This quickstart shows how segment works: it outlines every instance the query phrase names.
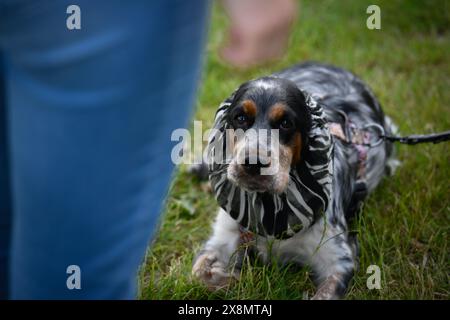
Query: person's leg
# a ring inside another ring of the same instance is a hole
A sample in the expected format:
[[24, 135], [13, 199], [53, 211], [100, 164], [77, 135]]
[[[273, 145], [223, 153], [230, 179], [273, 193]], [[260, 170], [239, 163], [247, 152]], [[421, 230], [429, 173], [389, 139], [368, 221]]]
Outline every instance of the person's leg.
[[220, 49], [220, 57], [226, 62], [231, 65], [238, 68], [245, 68], [252, 67], [279, 59], [285, 53], [293, 23], [296, 18], [298, 5], [296, 0], [222, 0], [222, 4], [230, 20], [230, 24], [228, 37], [226, 45]]
[[[11, 298], [133, 298], [135, 294], [136, 273], [156, 224], [172, 171], [170, 135], [173, 129], [186, 126], [200, 68], [200, 59], [207, 15], [207, 1], [103, 1], [79, 0], [75, 2], [81, 8], [81, 30], [67, 30], [66, 25], [66, 9], [73, 1], [22, 1], [6, 7], [0, 17], [0, 45], [5, 52], [10, 134], [12, 195], [14, 211], [11, 256]], [[66, 288], [66, 267], [77, 264], [81, 270], [81, 290]]]
[[11, 217], [11, 207], [9, 175], [9, 155], [7, 142], [6, 103], [3, 62], [2, 55], [0, 51], [0, 299], [6, 299], [9, 286], [8, 275], [8, 268], [10, 245]]

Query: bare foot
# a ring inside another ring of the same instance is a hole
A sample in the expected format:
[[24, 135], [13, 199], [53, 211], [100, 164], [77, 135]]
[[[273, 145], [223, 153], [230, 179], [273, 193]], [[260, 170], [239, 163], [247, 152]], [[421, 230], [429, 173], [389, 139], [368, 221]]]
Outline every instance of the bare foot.
[[227, 45], [223, 47], [220, 51], [221, 58], [228, 63], [239, 68], [246, 68], [258, 65], [278, 59], [284, 54], [287, 45], [292, 24], [296, 17], [297, 13], [297, 3], [292, 0], [224, 0], [223, 4], [231, 20], [231, 26], [229, 32]]

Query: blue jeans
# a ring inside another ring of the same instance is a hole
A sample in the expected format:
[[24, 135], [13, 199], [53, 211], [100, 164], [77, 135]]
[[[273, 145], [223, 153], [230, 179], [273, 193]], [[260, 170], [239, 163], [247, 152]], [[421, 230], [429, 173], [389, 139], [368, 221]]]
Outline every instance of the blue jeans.
[[[173, 168], [170, 156], [173, 145], [170, 140], [172, 130], [185, 126], [190, 115], [201, 67], [201, 58], [209, 9], [206, 0], [135, 0], [131, 1], [99, 0], [54, 1], [0, 0], [0, 298], [25, 299], [133, 299], [136, 294], [137, 271], [156, 227]], [[75, 3], [81, 8], [81, 30], [70, 30], [66, 27], [67, 7]], [[68, 289], [66, 281], [71, 274], [66, 271], [69, 265], [79, 265], [81, 289]]]

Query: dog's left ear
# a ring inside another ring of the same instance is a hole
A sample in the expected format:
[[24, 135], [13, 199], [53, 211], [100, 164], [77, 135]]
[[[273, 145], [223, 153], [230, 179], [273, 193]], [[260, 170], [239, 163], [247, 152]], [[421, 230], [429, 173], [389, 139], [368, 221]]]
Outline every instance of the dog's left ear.
[[305, 152], [307, 150], [308, 138], [312, 123], [312, 118], [310, 108], [307, 104], [306, 98], [304, 94], [296, 85], [293, 85], [288, 87], [287, 94], [287, 104], [296, 112], [297, 118], [297, 125], [299, 129], [302, 136], [302, 152]]

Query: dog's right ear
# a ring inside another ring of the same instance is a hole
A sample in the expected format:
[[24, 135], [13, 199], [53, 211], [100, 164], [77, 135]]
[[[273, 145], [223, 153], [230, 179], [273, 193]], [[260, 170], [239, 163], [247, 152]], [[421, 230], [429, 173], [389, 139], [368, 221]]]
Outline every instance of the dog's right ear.
[[249, 81], [240, 85], [236, 91], [231, 95], [231, 106], [235, 106], [242, 98], [245, 93], [249, 89], [251, 81]]

